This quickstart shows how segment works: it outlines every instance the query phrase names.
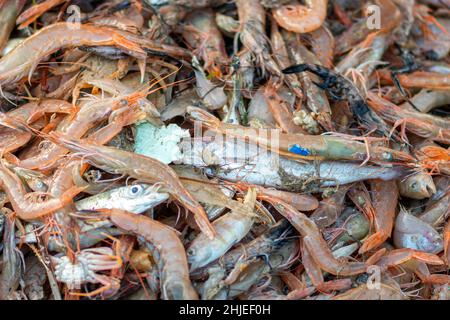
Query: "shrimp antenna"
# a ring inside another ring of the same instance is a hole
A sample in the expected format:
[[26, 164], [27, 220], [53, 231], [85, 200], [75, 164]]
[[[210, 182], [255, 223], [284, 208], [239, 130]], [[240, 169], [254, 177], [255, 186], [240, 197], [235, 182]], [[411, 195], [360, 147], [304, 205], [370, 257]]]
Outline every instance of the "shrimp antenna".
[[176, 68], [177, 69], [173, 71], [161, 78], [150, 81], [149, 85], [146, 90], [145, 88], [140, 92], [143, 93], [147, 91], [146, 95], [150, 94], [152, 88], [163, 80], [164, 80], [177, 73], [182, 69], [183, 65], [182, 63], [182, 65]]

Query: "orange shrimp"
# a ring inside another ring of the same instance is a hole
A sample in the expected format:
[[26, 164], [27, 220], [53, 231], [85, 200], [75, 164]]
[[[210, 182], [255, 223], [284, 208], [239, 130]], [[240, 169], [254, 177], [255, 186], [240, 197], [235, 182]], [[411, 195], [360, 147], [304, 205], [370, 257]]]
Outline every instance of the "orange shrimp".
[[334, 275], [348, 276], [363, 273], [366, 271], [366, 265], [361, 262], [348, 262], [335, 258], [315, 223], [305, 215], [294, 208], [290, 205], [276, 199], [268, 198], [263, 199], [272, 204], [277, 210], [281, 214], [287, 219], [288, 219], [301, 235], [306, 248], [311, 255], [313, 259], [321, 269]]
[[37, 120], [46, 113], [57, 113], [74, 114], [77, 109], [66, 102], [61, 100], [50, 100], [52, 99], [39, 102], [32, 102], [19, 107], [2, 115], [0, 120], [2, 124], [0, 127], [0, 150], [4, 153], [15, 151], [29, 142], [32, 137], [31, 132], [25, 127], [20, 124], [34, 123], [33, 126], [36, 129], [40, 129], [46, 124], [44, 123], [35, 123]]
[[60, 113], [74, 115], [78, 111], [76, 107], [67, 102], [63, 100], [52, 99], [40, 100], [42, 101], [31, 102], [21, 106], [7, 113], [10, 117], [16, 118], [23, 122], [25, 122], [29, 124], [34, 122], [41, 117], [46, 113]]
[[280, 276], [283, 282], [287, 285], [290, 290], [302, 290], [306, 288], [306, 285], [295, 275], [291, 272], [286, 271], [281, 273]]
[[0, 151], [2, 154], [15, 151], [25, 145], [30, 141], [32, 137], [31, 133], [25, 130], [15, 129], [3, 126], [0, 126]]
[[450, 275], [444, 274], [431, 274], [428, 267], [426, 263], [422, 262], [414, 261], [410, 261], [412, 262], [405, 263], [402, 267], [407, 270], [410, 270], [416, 274], [424, 284], [446, 284], [450, 283]]
[[105, 210], [106, 214], [113, 224], [122, 229], [142, 237], [158, 249], [160, 260], [160, 269], [163, 299], [174, 299], [176, 300], [187, 299], [191, 300], [198, 299], [197, 293], [192, 285], [189, 276], [188, 264], [185, 249], [177, 234], [169, 227], [159, 222], [142, 215], [136, 215], [125, 211], [117, 210]]
[[438, 173], [450, 175], [450, 150], [440, 147], [441, 146], [428, 145], [417, 149], [416, 154], [420, 161], [422, 168], [430, 170], [430, 173]]
[[322, 26], [326, 18], [327, 12], [328, 0], [306, 0], [307, 7], [299, 4], [282, 6], [273, 10], [273, 16], [280, 26], [289, 31], [300, 33], [306, 33], [314, 31]]
[[35, 5], [34, 5], [20, 14], [16, 21], [17, 24], [19, 24], [18, 29], [19, 30], [23, 29], [35, 21], [43, 14], [53, 8], [67, 1], [68, 0], [47, 0]]
[[186, 17], [186, 25], [183, 31], [183, 36], [186, 40], [200, 55], [205, 63], [204, 68], [210, 74], [219, 76], [221, 78], [223, 66], [227, 64], [229, 59], [226, 52], [224, 39], [217, 26], [214, 17], [214, 11], [202, 9], [191, 13]]
[[450, 144], [450, 123], [448, 120], [439, 118], [434, 116], [413, 111], [405, 110], [369, 91], [368, 96], [368, 102], [371, 108], [384, 119], [389, 122], [394, 123], [393, 131], [398, 125], [403, 125], [402, 130], [402, 136], [405, 137], [405, 129], [419, 136], [430, 139], [434, 141]]
[[[147, 55], [143, 48], [151, 52], [178, 55], [191, 57], [191, 54], [185, 50], [177, 47], [161, 44], [127, 32], [107, 27], [96, 26], [88, 24], [81, 24], [61, 22], [53, 24], [40, 30], [25, 40], [0, 60], [0, 85], [5, 85], [13, 83], [26, 76], [30, 78], [41, 59], [53, 53], [62, 48], [68, 47], [89, 46], [114, 46], [122, 50], [128, 54], [143, 61]], [[28, 52], [34, 52], [31, 59]]]
[[[139, 59], [145, 59], [146, 54], [139, 44], [126, 38], [126, 33], [111, 28], [62, 22], [51, 25], [40, 30], [20, 44], [0, 60], [0, 85], [12, 84], [26, 75], [30, 78], [41, 59], [51, 54], [64, 47], [89, 46], [115, 46], [123, 50], [129, 54]], [[34, 52], [31, 59], [28, 52]]]
[[371, 180], [370, 182], [372, 195], [372, 204], [375, 210], [374, 221], [375, 230], [376, 232], [367, 238], [364, 242], [359, 251], [360, 254], [364, 253], [377, 247], [384, 243], [391, 235], [394, 223], [399, 194], [396, 181]]
[[2, 163], [0, 169], [0, 177], [1, 183], [5, 191], [6, 192], [14, 210], [20, 219], [27, 220], [32, 220], [40, 218], [46, 215], [50, 214], [72, 202], [72, 199], [78, 194], [85, 188], [75, 187], [70, 188], [59, 197], [54, 198], [41, 202], [34, 201], [29, 197], [34, 195], [32, 194], [28, 194], [19, 177], [18, 177], [8, 169], [6, 167], [4, 163]]
[[[141, 103], [146, 96], [160, 89], [161, 88], [151, 89], [159, 82], [153, 81], [149, 86], [143, 89], [127, 95], [120, 95], [113, 98], [109, 98], [90, 101], [83, 105], [74, 118], [66, 118], [56, 130], [74, 138], [80, 138], [98, 123], [103, 120], [109, 115], [119, 114], [115, 119], [91, 137], [91, 139], [98, 140], [97, 143], [104, 144], [114, 137], [123, 127], [131, 124], [138, 120], [142, 119], [145, 115], [138, 109], [145, 103]], [[62, 156], [68, 151], [58, 145], [52, 144], [36, 156], [31, 157], [15, 163], [22, 167], [32, 169], [43, 168], [47, 169], [51, 166]], [[175, 73], [178, 69], [175, 70], [158, 81], [163, 80]], [[157, 110], [150, 110], [157, 113]], [[159, 114], [154, 115], [159, 117]]]
[[351, 289], [332, 298], [332, 300], [394, 300], [408, 300], [407, 295], [403, 293], [401, 289], [388, 284], [380, 283], [380, 289], [376, 290], [368, 290], [367, 284], [363, 284], [353, 289]]
[[[82, 106], [79, 112], [75, 115], [74, 119], [68, 118], [64, 119], [57, 128], [57, 132], [63, 132], [64, 134], [74, 138], [80, 138], [98, 123], [103, 120], [109, 115], [114, 112], [124, 113], [99, 131], [96, 136], [105, 135], [107, 130], [117, 132], [126, 125], [140, 117], [139, 111], [134, 108], [128, 109], [128, 107], [119, 105], [120, 98], [108, 98], [110, 99], [95, 100]], [[69, 151], [55, 144], [52, 144], [42, 151], [37, 155], [20, 161], [16, 164], [24, 168], [33, 169], [41, 169], [48, 168], [56, 162], [61, 157]], [[123, 117], [127, 115], [130, 117]]]
[[[355, 23], [338, 38], [336, 42], [336, 54], [340, 55], [354, 48], [356, 49], [369, 47], [369, 43], [368, 40], [377, 34], [382, 34], [387, 35], [388, 32], [399, 25], [402, 20], [402, 14], [398, 7], [394, 4], [392, 0], [377, 0], [375, 3], [380, 10], [381, 22], [381, 27], [379, 31], [375, 32], [369, 26], [366, 19], [362, 19], [358, 22]], [[362, 59], [362, 62], [366, 62], [370, 59]], [[359, 43], [360, 43], [356, 48], [354, 47]], [[350, 60], [346, 58], [345, 60]]]
[[434, 265], [443, 265], [444, 263], [437, 255], [419, 251], [407, 248], [397, 249], [391, 251], [386, 255], [380, 258], [376, 264], [378, 266], [383, 269], [387, 269], [387, 268], [399, 265], [412, 260], [416, 260], [427, 264]]
[[[450, 90], [450, 75], [432, 72], [421, 71], [417, 71], [409, 74], [401, 74], [397, 76], [400, 83], [403, 87], [408, 88], [435, 89], [442, 90]], [[390, 84], [393, 84], [392, 79], [390, 75], [390, 71], [386, 70], [380, 70], [379, 75], [383, 82]]]
[[106, 144], [122, 131], [124, 127], [131, 125], [136, 122], [145, 118], [145, 114], [139, 110], [129, 109], [125, 109], [116, 116], [115, 115], [114, 119], [105, 126], [93, 133], [88, 136], [88, 141], [94, 142], [94, 143], [102, 145]]
[[291, 205], [296, 209], [302, 211], [311, 211], [316, 209], [319, 205], [318, 200], [314, 197], [310, 195], [305, 194], [301, 194], [278, 190], [274, 189], [266, 188], [259, 186], [251, 186], [256, 188], [258, 195], [276, 198], [281, 200]]
[[80, 140], [67, 138], [56, 132], [51, 132], [46, 138], [76, 153], [91, 164], [108, 172], [119, 174], [127, 175], [144, 182], [160, 182], [167, 188], [169, 192], [185, 206], [194, 213], [195, 219], [199, 227], [208, 237], [212, 238], [215, 236], [215, 232], [203, 208], [186, 189], [182, 184], [173, 169], [157, 160], [152, 158], [115, 148], [86, 143]]

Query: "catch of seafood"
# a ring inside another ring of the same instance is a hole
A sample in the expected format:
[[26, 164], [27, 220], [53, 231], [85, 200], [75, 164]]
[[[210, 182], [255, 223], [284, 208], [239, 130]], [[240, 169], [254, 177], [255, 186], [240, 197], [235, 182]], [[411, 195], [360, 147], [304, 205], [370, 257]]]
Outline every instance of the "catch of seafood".
[[446, 1], [416, 0], [137, 0], [127, 1], [59, 0], [21, 1], [0, 0], [0, 300], [450, 300], [450, 3]]

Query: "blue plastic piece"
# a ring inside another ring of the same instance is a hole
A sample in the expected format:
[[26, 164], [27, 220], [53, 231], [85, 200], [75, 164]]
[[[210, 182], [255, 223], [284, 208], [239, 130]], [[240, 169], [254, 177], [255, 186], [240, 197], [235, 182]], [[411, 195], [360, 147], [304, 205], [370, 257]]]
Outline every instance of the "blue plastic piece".
[[291, 146], [290, 147], [288, 151], [290, 151], [289, 152], [303, 156], [308, 156], [312, 153], [307, 149], [302, 147], [296, 144]]

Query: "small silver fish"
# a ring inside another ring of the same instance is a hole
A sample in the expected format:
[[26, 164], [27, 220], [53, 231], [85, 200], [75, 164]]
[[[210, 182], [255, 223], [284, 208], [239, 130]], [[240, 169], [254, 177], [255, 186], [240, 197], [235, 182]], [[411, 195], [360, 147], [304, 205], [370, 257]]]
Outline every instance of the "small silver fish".
[[140, 214], [151, 208], [156, 206], [165, 201], [169, 198], [169, 194], [164, 192], [159, 192], [160, 185], [137, 184], [121, 187], [114, 189], [80, 200], [75, 203], [77, 210], [116, 209], [125, 210], [136, 214]]

